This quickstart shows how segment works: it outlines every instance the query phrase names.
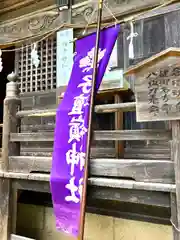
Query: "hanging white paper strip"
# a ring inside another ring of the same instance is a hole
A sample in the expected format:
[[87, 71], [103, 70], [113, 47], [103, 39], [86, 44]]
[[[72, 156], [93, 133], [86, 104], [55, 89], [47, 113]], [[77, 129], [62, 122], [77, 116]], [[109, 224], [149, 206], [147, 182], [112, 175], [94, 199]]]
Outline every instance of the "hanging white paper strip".
[[135, 34], [134, 31], [134, 27], [133, 22], [130, 22], [130, 34], [127, 38], [128, 41], [130, 38], [129, 49], [129, 59], [134, 59], [134, 51], [133, 38], [138, 36], [138, 35], [137, 31]]
[[33, 46], [33, 48], [31, 52], [31, 57], [32, 63], [37, 69], [38, 67], [40, 63], [40, 62], [37, 49], [37, 45], [36, 42]]

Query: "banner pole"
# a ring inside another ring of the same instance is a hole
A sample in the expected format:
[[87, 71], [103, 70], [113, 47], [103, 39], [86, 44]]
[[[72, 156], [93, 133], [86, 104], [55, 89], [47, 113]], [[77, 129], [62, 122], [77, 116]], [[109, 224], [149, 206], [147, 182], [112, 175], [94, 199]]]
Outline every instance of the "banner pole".
[[78, 239], [80, 240], [84, 240], [84, 235], [85, 219], [86, 201], [88, 178], [88, 168], [90, 156], [90, 151], [92, 135], [92, 124], [94, 109], [95, 91], [97, 74], [98, 70], [98, 58], [99, 46], [100, 36], [101, 26], [102, 16], [103, 4], [103, 0], [99, 0], [98, 3], [98, 12], [97, 21], [96, 40], [95, 51], [94, 55], [93, 64], [93, 69], [92, 84], [90, 102], [89, 116], [88, 125], [87, 142], [85, 163], [84, 170], [84, 178], [81, 203], [81, 213], [80, 218], [79, 235]]

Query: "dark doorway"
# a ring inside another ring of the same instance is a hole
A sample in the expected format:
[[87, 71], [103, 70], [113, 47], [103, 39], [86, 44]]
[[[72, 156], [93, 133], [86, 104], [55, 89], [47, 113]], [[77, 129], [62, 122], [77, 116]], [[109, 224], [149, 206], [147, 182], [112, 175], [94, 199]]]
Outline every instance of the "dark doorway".
[[[6, 83], [8, 82], [7, 77], [7, 75], [14, 71], [15, 61], [15, 52], [13, 51], [9, 51], [7, 52], [3, 52], [2, 55], [2, 61], [3, 69], [1, 73], [0, 71], [0, 124], [4, 123], [3, 122], [3, 103], [6, 93]], [[7, 48], [9, 49], [4, 49], [5, 51], [8, 50], [13, 50], [13, 48]], [[2, 125], [0, 125], [1, 126], [0, 131], [2, 137]], [[1, 142], [0, 143], [2, 146]]]

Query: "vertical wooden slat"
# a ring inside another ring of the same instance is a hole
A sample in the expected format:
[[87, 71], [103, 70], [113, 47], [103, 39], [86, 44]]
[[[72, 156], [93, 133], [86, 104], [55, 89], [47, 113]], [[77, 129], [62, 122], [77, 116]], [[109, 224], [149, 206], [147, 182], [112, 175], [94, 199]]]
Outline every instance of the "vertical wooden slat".
[[[171, 206], [171, 208], [173, 204], [173, 208], [171, 209], [172, 217], [172, 221], [174, 237], [174, 240], [180, 240], [180, 121], [176, 120], [178, 121], [171, 121], [172, 133], [172, 140], [171, 155], [172, 159], [174, 162], [175, 177], [176, 189], [176, 196], [171, 196], [171, 202], [172, 200]], [[176, 230], [179, 229], [179, 231]]]
[[10, 198], [10, 206], [11, 216], [10, 223], [11, 229], [11, 233], [15, 233], [14, 234], [16, 233], [16, 229], [17, 215], [17, 200], [18, 202], [17, 190], [15, 187], [14, 189], [11, 185]]
[[48, 87], [48, 40], [47, 38], [45, 42], [46, 56], [46, 70], [44, 71], [46, 71], [45, 75], [46, 85], [46, 90]]
[[[31, 69], [30, 74], [30, 84], [29, 82], [30, 86], [30, 91], [34, 90], [33, 89], [33, 65], [31, 60], [30, 62], [30, 71]], [[31, 44], [31, 52], [33, 48], [33, 44]], [[27, 80], [28, 82], [28, 79]]]
[[141, 59], [143, 56], [143, 48], [144, 50], [143, 41], [143, 32], [144, 22], [142, 20], [138, 21], [138, 22], [134, 24], [134, 32], [138, 34], [137, 37], [136, 36], [133, 40], [134, 48], [134, 53], [135, 59]]
[[171, 219], [173, 231], [173, 240], [179, 240], [179, 234], [176, 228], [177, 224], [178, 226], [177, 215], [177, 205], [176, 198], [176, 194], [172, 193], [171, 193], [170, 197], [171, 201]]
[[27, 82], [28, 76], [28, 66], [29, 68], [28, 59], [28, 46], [26, 46], [25, 57], [26, 64], [25, 65], [26, 70], [25, 74], [26, 78], [25, 85], [25, 91], [28, 92], [28, 80]]
[[[119, 111], [115, 113], [115, 130], [123, 130], [123, 111]], [[115, 141], [115, 145], [116, 155], [117, 158], [123, 157], [124, 153], [124, 142], [122, 141]], [[115, 94], [114, 99], [115, 97], [115, 103], [121, 103], [122, 101], [120, 94]]]
[[[21, 58], [20, 56], [21, 67], [20, 73], [21, 79], [21, 84], [20, 87], [21, 85], [20, 90], [22, 93], [23, 85], [23, 74], [22, 76], [23, 70], [23, 49], [24, 45], [22, 45], [21, 52]], [[20, 52], [19, 53], [20, 55]]]
[[51, 89], [53, 89], [53, 83], [54, 85], [53, 80], [53, 66], [54, 56], [53, 52], [54, 42], [52, 38], [51, 40], [51, 45], [50, 43], [51, 53], [51, 66], [50, 64], [51, 68], [51, 78], [50, 76], [51, 84]]
[[[38, 74], [36, 73], [38, 73], [37, 69], [38, 71], [38, 68], [34, 66], [35, 74], [35, 91], [38, 91]], [[38, 56], [39, 55], [38, 50], [37, 52]], [[38, 49], [38, 45], [37, 47], [37, 51]], [[41, 81], [42, 81], [42, 80], [41, 79]]]
[[176, 12], [171, 12], [167, 14], [166, 13], [164, 17], [165, 19], [165, 46], [166, 48], [173, 47], [180, 47], [180, 15], [180, 11], [174, 11]]
[[[41, 41], [40, 44], [40, 79], [41, 77], [43, 82], [43, 77], [42, 79], [43, 73], [43, 41]], [[41, 90], [42, 90], [42, 89], [41, 88]]]
[[10, 195], [10, 180], [8, 179], [2, 179], [1, 177], [0, 182], [0, 239], [3, 240], [9, 240], [10, 232], [10, 226], [9, 217], [10, 213], [9, 209]]
[[144, 42], [143, 51], [143, 56], [146, 58], [161, 51], [165, 49], [165, 34], [164, 19], [164, 15], [162, 15], [152, 18], [148, 19], [150, 18], [144, 20], [143, 35], [143, 44]]

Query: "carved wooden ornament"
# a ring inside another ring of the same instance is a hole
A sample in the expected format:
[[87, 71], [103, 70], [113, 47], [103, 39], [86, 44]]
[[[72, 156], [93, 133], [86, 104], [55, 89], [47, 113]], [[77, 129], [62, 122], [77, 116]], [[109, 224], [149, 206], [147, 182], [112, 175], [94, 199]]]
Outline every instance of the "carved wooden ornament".
[[180, 49], [174, 48], [170, 48], [145, 60], [141, 62], [135, 66], [128, 69], [124, 74], [127, 75], [133, 75], [135, 80], [136, 114], [138, 122], [170, 120], [180, 119]]

